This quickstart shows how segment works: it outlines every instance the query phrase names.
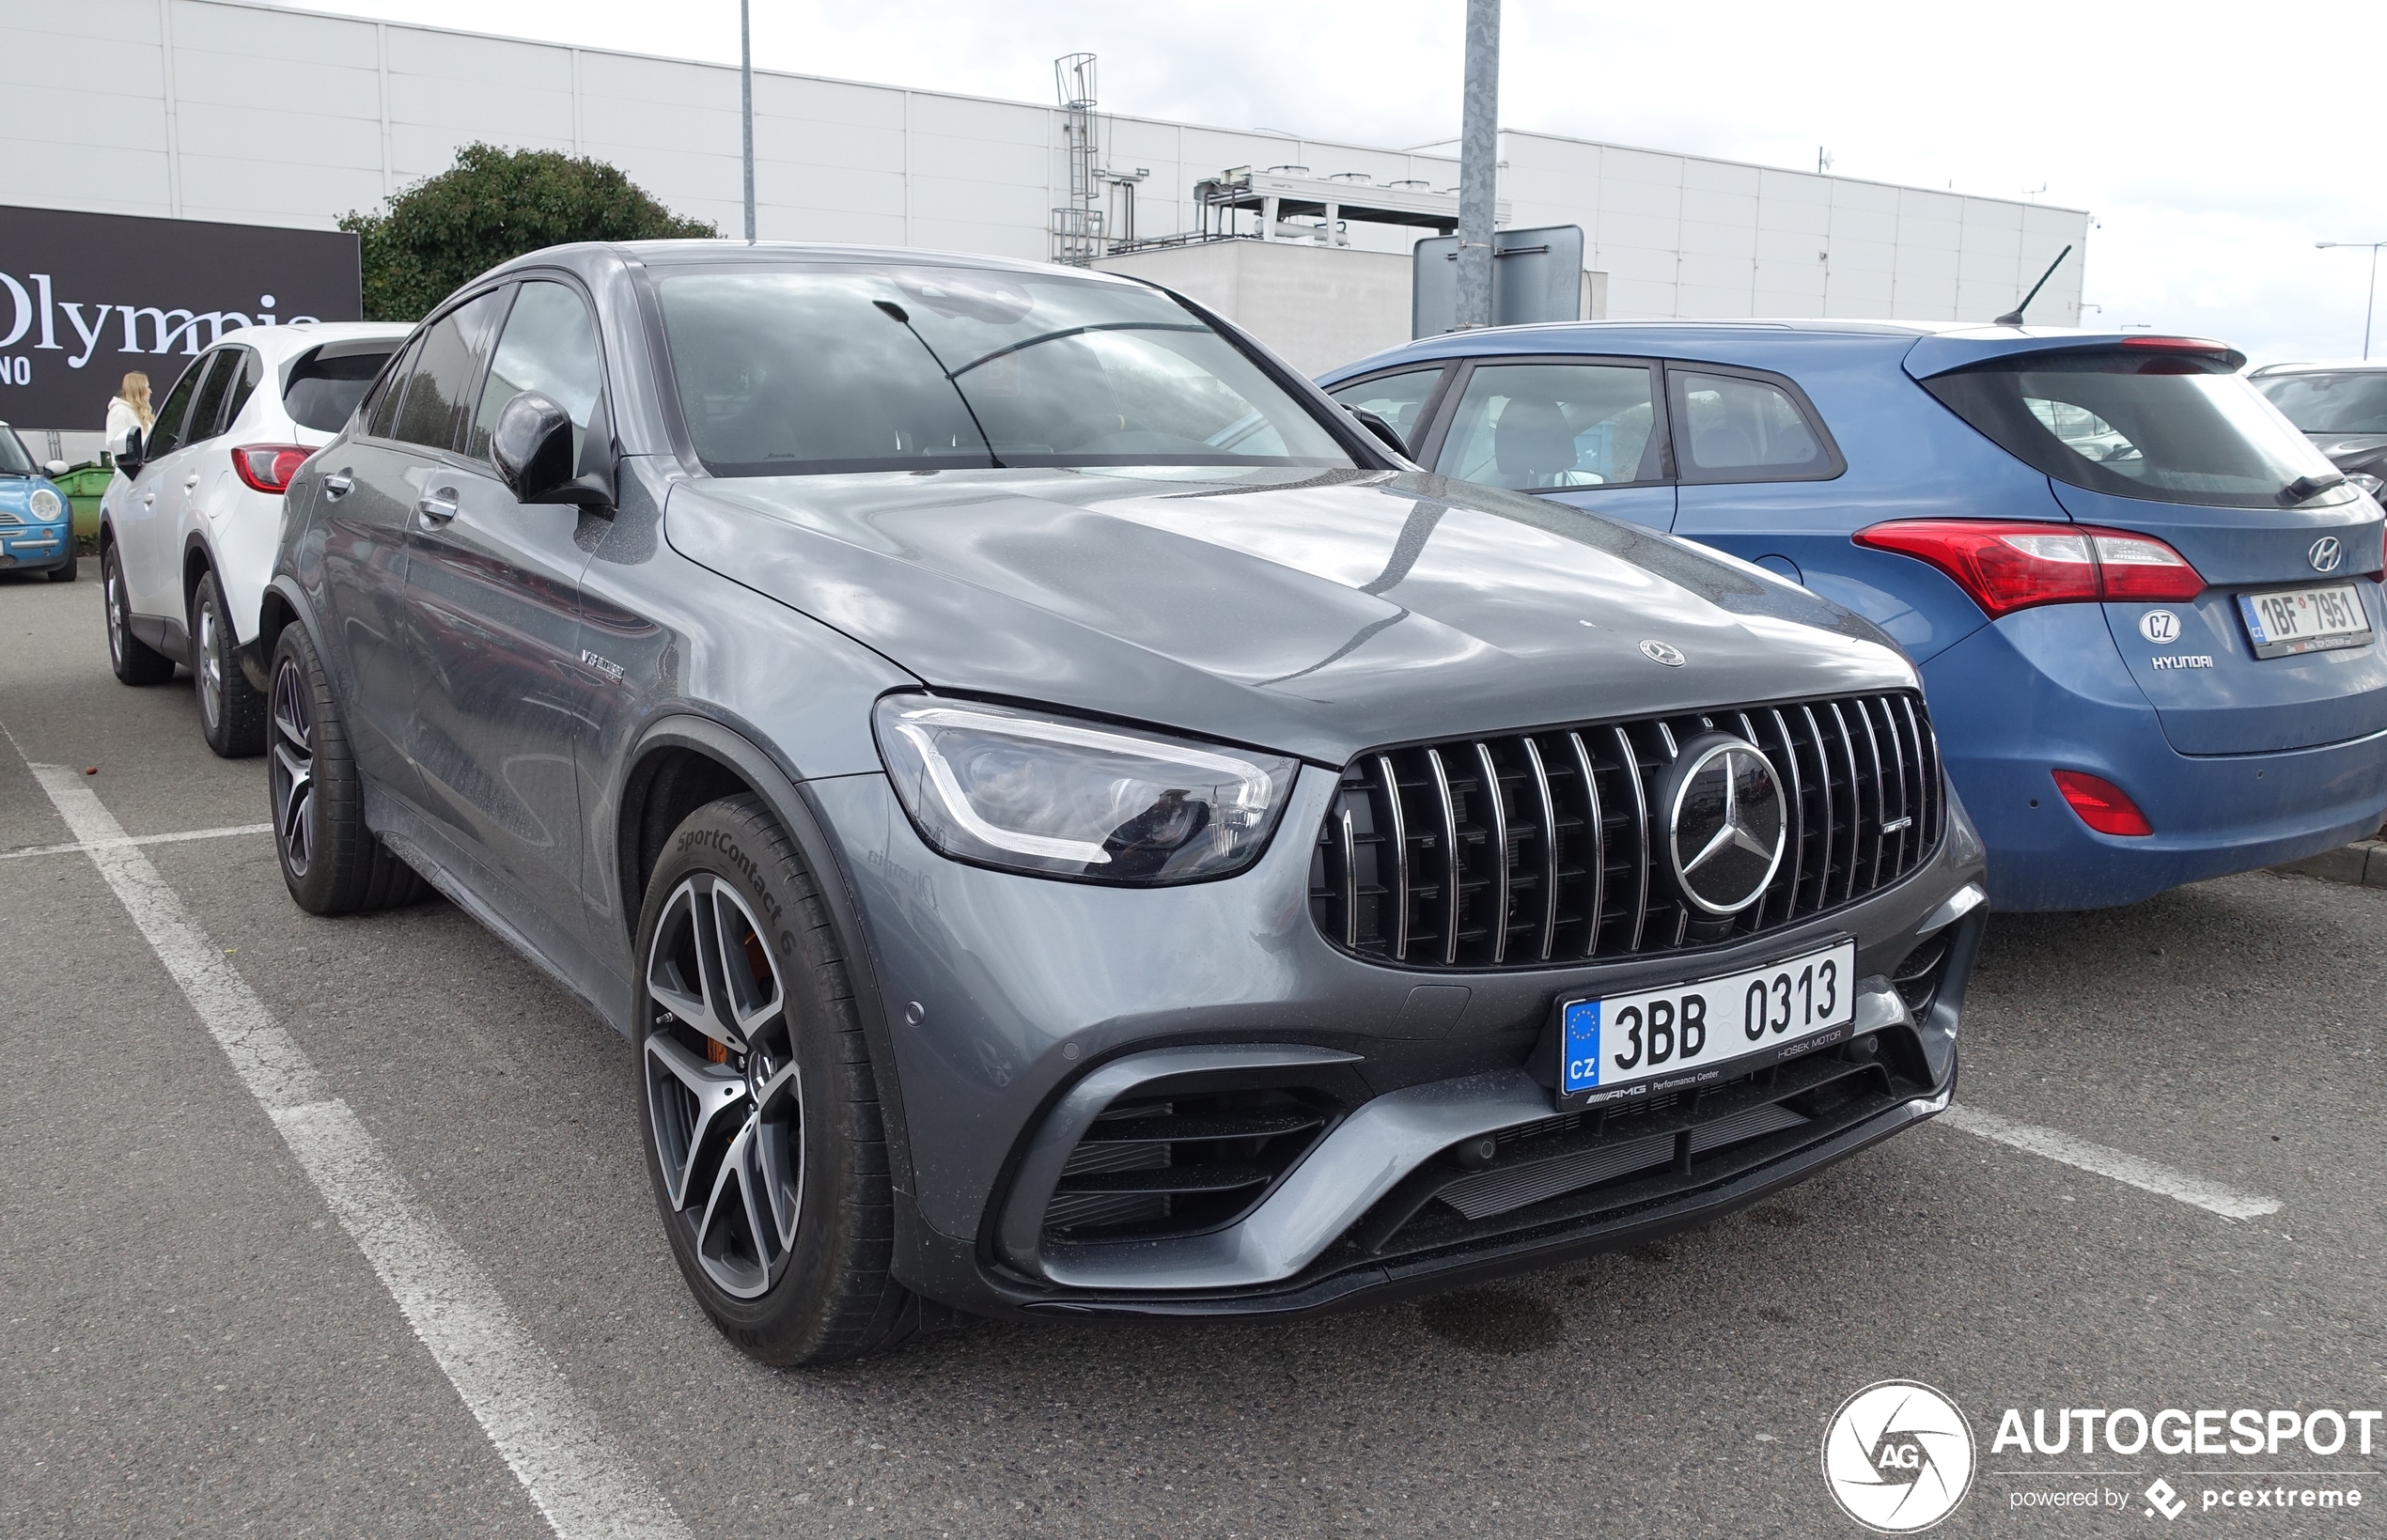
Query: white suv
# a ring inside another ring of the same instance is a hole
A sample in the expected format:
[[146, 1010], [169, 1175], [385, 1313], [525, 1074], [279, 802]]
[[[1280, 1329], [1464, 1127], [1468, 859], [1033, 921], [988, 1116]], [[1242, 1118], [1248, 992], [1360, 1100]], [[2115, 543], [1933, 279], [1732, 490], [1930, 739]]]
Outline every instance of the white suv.
[[102, 499], [100, 537], [109, 649], [116, 677], [128, 686], [164, 682], [182, 662], [195, 676], [204, 737], [216, 754], [233, 758], [263, 752], [267, 722], [263, 677], [246, 657], [275, 554], [285, 490], [301, 464], [342, 428], [375, 375], [413, 329], [403, 324], [309, 322], [231, 331], [190, 365], [164, 397], [144, 445], [119, 459], [119, 472]]

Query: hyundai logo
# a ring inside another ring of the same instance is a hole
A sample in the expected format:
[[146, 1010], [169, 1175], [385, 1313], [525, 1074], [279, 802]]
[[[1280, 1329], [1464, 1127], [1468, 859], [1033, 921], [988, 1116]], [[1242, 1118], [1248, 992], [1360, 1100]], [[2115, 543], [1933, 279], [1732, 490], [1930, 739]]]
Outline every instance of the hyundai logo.
[[1677, 888], [1693, 905], [1710, 915], [1730, 916], [1757, 902], [1779, 866], [1786, 842], [1786, 819], [1782, 790], [1769, 761], [1751, 742], [1726, 733], [1701, 735], [1683, 747], [1676, 762], [1668, 800], [1670, 865]]
[[2338, 537], [2327, 536], [2316, 540], [2308, 550], [2309, 564], [2316, 572], [2326, 573], [2335, 570], [2343, 559], [2342, 546]]

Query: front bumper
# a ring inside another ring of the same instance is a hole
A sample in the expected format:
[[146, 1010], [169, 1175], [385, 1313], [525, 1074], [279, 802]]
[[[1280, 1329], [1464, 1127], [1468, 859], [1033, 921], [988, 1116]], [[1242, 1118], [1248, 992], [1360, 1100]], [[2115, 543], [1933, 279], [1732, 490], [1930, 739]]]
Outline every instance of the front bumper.
[[[1309, 832], [1318, 826], [1336, 790], [1334, 774], [1305, 767], [1272, 847], [1252, 871], [1225, 881], [1158, 890], [1110, 889], [1018, 877], [950, 862], [922, 845], [881, 775], [846, 776], [807, 785], [851, 885], [884, 1002], [913, 1223], [900, 1225], [897, 1274], [919, 1293], [983, 1314], [1201, 1314], [1315, 1311], [1365, 1296], [1612, 1247], [1751, 1203], [1937, 1111], [1954, 1085], [1956, 1019], [1986, 911], [1946, 912], [1947, 901], [1982, 877], [1979, 839], [1954, 805], [1941, 850], [1909, 878], [1856, 904], [1729, 947], [1585, 967], [1433, 974], [1357, 960], [1327, 945], [1307, 912]], [[1054, 1126], [1087, 1085], [1141, 1083], [1176, 1056], [1281, 1060], [1333, 1110], [1324, 1131], [1252, 1209], [1207, 1234], [1073, 1248], [1038, 1239]], [[1728, 1081], [1666, 1107], [1560, 1116], [1536, 1066], [1555, 1000], [1726, 973], [1844, 936], [1856, 941], [1862, 1039], [1816, 1053], [1773, 1085]], [[1588, 1181], [1471, 1221], [1442, 1196], [1451, 1184], [1570, 1159]], [[1892, 977], [1933, 947], [1939, 969], [1911, 1006]], [[1453, 1147], [1489, 1137], [1502, 1148], [1487, 1166], [1454, 1166]], [[1800, 1115], [1735, 1123], [1733, 1118], [1782, 1103]]]
[[40, 570], [59, 567], [73, 556], [73, 544], [68, 524], [63, 521], [54, 525], [10, 525], [0, 529], [0, 570]]

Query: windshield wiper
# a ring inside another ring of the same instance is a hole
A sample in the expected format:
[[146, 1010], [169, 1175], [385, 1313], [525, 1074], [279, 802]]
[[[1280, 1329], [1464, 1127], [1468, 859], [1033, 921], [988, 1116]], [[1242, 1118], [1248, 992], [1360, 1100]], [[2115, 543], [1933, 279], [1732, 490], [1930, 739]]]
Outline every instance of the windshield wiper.
[[947, 370], [934, 348], [912, 322], [907, 310], [897, 303], [884, 300], [873, 300], [873, 306], [903, 326], [928, 353], [936, 368], [945, 377], [978, 434], [990, 459], [996, 468], [1007, 468], [993, 447], [993, 442], [987, 433], [966, 394], [958, 383], [957, 371]]
[[1210, 329], [1199, 323], [1172, 323], [1139, 321], [1093, 323], [1050, 332], [1001, 348], [970, 362], [952, 371], [949, 377], [957, 381], [960, 375], [994, 360], [1050, 341], [1090, 333], [1124, 330], [1145, 330], [1207, 332]]
[[2344, 485], [2347, 479], [2343, 473], [2333, 471], [2322, 475], [2304, 474], [2286, 484], [2277, 495], [2286, 506], [2301, 504], [2322, 492]]

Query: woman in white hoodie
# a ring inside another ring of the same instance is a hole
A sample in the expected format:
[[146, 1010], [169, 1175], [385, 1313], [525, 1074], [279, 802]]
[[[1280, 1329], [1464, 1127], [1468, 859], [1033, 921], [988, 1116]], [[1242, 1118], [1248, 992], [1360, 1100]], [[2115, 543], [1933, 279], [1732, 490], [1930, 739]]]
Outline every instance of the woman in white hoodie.
[[109, 403], [105, 427], [106, 447], [110, 453], [121, 458], [127, 449], [129, 431], [137, 430], [146, 439], [154, 422], [149, 382], [145, 373], [134, 371], [124, 375], [119, 392]]

